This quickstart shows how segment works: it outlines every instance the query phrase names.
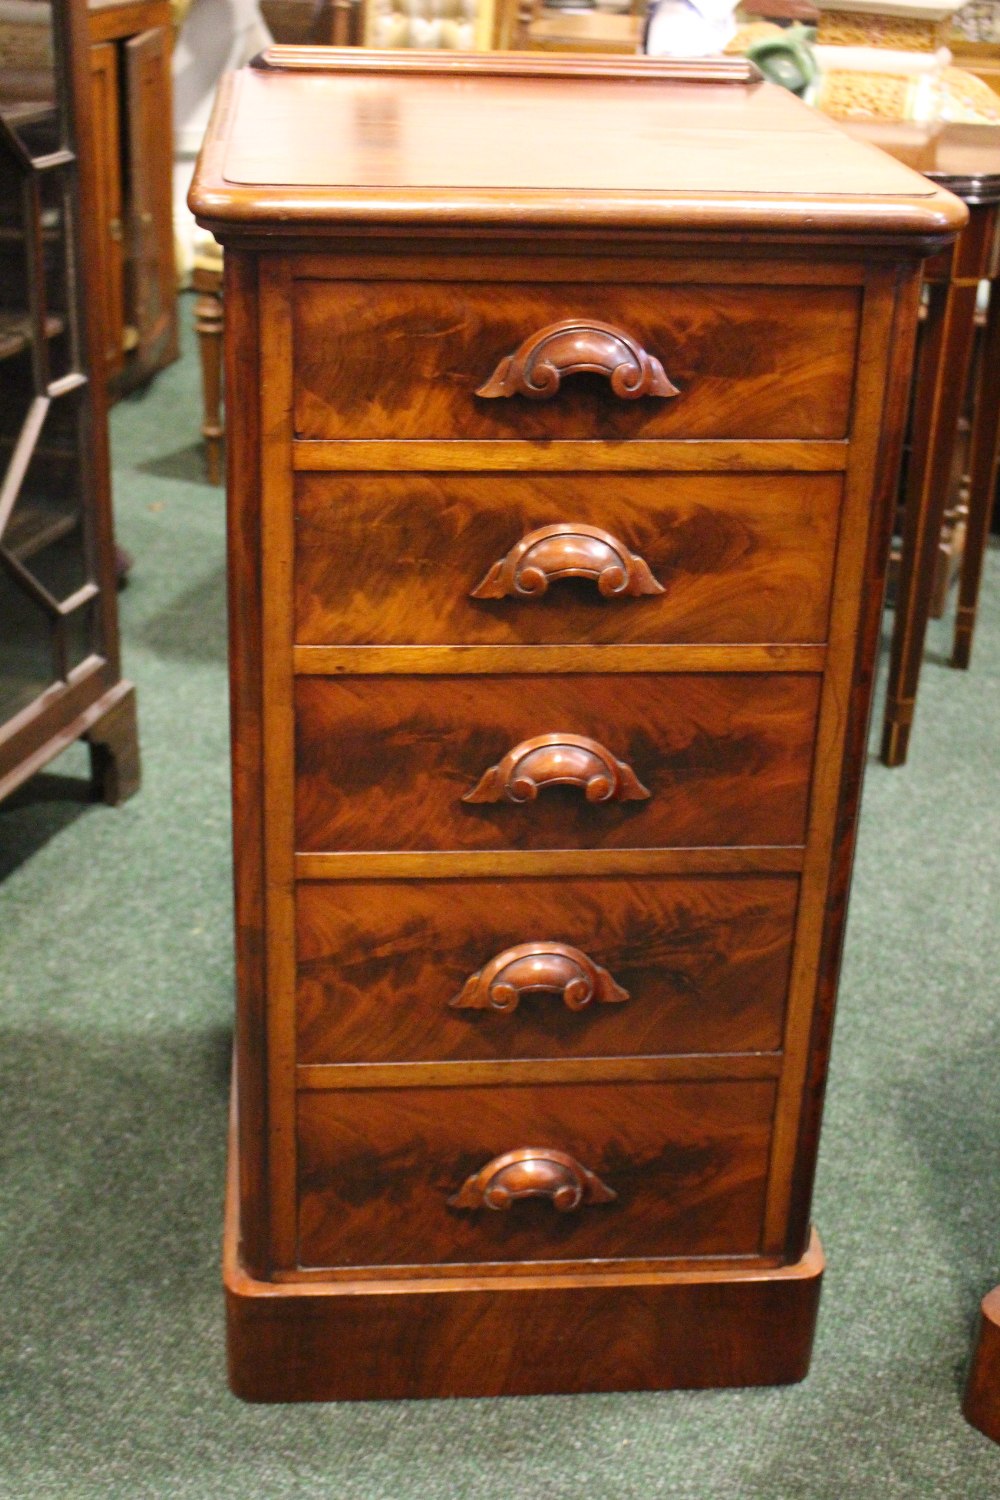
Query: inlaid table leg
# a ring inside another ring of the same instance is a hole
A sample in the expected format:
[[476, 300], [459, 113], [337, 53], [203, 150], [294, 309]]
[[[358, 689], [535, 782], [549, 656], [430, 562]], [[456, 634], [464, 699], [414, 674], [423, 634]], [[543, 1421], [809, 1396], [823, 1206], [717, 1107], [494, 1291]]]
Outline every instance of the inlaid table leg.
[[941, 528], [946, 505], [953, 449], [972, 355], [977, 279], [930, 283], [928, 311], [919, 363], [912, 417], [912, 447], [904, 510], [904, 529], [883, 732], [882, 759], [887, 766], [900, 766], [906, 759], [929, 614]]
[[997, 283], [992, 283], [981, 361], [971, 447], [969, 502], [966, 537], [960, 575], [955, 631], [951, 666], [964, 669], [969, 667], [983, 563], [988, 539], [1000, 454], [1000, 290]]

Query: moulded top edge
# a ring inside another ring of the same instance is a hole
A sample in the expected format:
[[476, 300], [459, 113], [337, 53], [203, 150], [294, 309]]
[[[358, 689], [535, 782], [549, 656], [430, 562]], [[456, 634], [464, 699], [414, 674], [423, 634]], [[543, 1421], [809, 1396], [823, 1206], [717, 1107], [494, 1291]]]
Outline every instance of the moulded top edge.
[[635, 89], [627, 79], [464, 74], [273, 74], [245, 70], [224, 83], [188, 201], [199, 220], [223, 233], [229, 225], [266, 234], [297, 226], [503, 227], [509, 229], [618, 227], [715, 233], [741, 231], [770, 235], [946, 236], [963, 227], [967, 212], [957, 200], [924, 177], [843, 132], [783, 91], [767, 86], [709, 89], [703, 83], [664, 82]]

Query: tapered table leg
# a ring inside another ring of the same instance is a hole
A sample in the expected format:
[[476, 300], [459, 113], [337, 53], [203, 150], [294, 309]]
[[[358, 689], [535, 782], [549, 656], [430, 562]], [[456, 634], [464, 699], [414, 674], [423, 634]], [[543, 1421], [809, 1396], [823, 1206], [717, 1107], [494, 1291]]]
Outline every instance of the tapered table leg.
[[969, 500], [966, 536], [960, 575], [955, 631], [951, 665], [958, 668], [969, 668], [984, 557], [988, 540], [1000, 455], [1000, 283], [993, 281], [984, 335], [971, 447]]
[[917, 374], [912, 417], [911, 457], [905, 500], [903, 542], [891, 653], [881, 757], [887, 766], [900, 766], [906, 759], [929, 614], [940, 535], [946, 505], [953, 450], [971, 358], [978, 279], [951, 279], [929, 286], [929, 304]]

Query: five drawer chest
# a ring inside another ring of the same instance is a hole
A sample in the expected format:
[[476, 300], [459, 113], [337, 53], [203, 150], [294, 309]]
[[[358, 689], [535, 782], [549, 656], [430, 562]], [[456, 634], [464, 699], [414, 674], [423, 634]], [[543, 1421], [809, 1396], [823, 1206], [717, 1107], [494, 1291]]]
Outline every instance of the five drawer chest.
[[470, 57], [274, 48], [224, 85], [191, 194], [196, 216], [224, 242], [238, 1003], [225, 1273], [232, 1387], [255, 1400], [510, 1394], [786, 1382], [807, 1371], [823, 1262], [809, 1207], [849, 879], [891, 516], [923, 260], [962, 227], [964, 208], [924, 179], [843, 134], [740, 63], [505, 55]]

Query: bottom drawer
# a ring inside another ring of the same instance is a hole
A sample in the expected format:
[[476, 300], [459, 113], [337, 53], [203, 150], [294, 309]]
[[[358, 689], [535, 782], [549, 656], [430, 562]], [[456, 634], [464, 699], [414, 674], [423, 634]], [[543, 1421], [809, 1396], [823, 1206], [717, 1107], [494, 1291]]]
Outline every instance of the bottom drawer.
[[[759, 1250], [776, 1084], [767, 1081], [592, 1083], [310, 1091], [299, 1095], [299, 1256], [302, 1267], [319, 1267], [747, 1255]], [[507, 1163], [500, 1158], [527, 1149], [531, 1158]]]

